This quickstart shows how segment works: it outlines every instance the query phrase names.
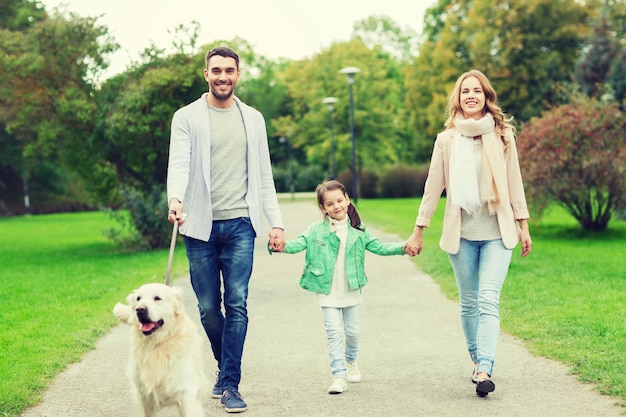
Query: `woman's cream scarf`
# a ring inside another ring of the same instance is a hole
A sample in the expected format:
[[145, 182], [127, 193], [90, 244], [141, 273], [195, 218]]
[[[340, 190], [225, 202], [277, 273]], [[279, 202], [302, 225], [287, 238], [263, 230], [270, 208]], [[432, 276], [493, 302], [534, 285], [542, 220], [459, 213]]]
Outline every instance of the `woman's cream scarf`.
[[[484, 117], [478, 120], [459, 117], [454, 120], [455, 133], [451, 151], [450, 170], [450, 195], [453, 204], [461, 206], [470, 216], [474, 216], [479, 209], [486, 203], [488, 206], [490, 215], [494, 215], [500, 203], [499, 196], [508, 191], [505, 175], [506, 171], [502, 142], [495, 131], [495, 123], [492, 115], [488, 112]], [[473, 146], [475, 136], [482, 136], [483, 146], [483, 158], [480, 181], [477, 177]]]

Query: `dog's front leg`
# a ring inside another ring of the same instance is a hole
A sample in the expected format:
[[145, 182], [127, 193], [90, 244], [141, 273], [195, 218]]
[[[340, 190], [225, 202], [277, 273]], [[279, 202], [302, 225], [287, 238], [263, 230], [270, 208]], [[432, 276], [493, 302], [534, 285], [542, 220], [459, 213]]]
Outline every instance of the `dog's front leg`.
[[179, 412], [182, 417], [205, 417], [206, 415], [202, 407], [198, 392], [193, 390], [185, 390], [182, 394], [179, 402], [178, 403]]
[[141, 395], [140, 400], [140, 411], [141, 411], [140, 415], [143, 417], [154, 417], [156, 414], [156, 408], [157, 408], [152, 400]]

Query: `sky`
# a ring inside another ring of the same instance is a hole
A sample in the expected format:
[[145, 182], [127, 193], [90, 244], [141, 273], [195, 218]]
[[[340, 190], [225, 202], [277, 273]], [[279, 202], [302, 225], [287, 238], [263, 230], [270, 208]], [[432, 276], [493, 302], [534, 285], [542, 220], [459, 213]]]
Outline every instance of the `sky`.
[[355, 22], [371, 16], [387, 16], [403, 28], [409, 28], [420, 33], [425, 10], [435, 4], [436, 0], [246, 0], [226, 1], [192, 0], [41, 0], [48, 11], [58, 7], [61, 12], [73, 12], [84, 17], [98, 17], [98, 23], [107, 26], [110, 33], [121, 46], [120, 50], [111, 57], [108, 75], [123, 72], [131, 61], [138, 59], [140, 51], [154, 43], [157, 47], [166, 48], [171, 47], [173, 37], [171, 33], [175, 27], [181, 24], [188, 26], [194, 20], [199, 21], [201, 29], [198, 44], [202, 45], [218, 39], [229, 40], [237, 36], [244, 39], [251, 44], [255, 52], [274, 60], [281, 57], [297, 60], [309, 58], [327, 48], [334, 42], [349, 41]]

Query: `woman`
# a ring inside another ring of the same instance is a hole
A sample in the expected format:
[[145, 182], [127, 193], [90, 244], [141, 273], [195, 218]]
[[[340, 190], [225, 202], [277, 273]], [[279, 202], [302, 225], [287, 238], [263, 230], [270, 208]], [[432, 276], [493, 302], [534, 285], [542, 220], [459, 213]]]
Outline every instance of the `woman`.
[[530, 253], [532, 244], [527, 221], [529, 217], [515, 143], [514, 128], [497, 104], [497, 95], [487, 77], [479, 70], [470, 70], [459, 77], [449, 99], [447, 110], [446, 130], [438, 135], [435, 143], [424, 193], [413, 232], [406, 244], [406, 252], [411, 255], [420, 254], [423, 248], [422, 233], [424, 227], [428, 227], [444, 188], [447, 196], [440, 247], [447, 252], [455, 275], [459, 292], [462, 325], [469, 353], [474, 365], [471, 379], [476, 385], [476, 395], [485, 396], [496, 389], [491, 379], [499, 331], [499, 301], [501, 289], [507, 273], [514, 247], [521, 241], [523, 257]]

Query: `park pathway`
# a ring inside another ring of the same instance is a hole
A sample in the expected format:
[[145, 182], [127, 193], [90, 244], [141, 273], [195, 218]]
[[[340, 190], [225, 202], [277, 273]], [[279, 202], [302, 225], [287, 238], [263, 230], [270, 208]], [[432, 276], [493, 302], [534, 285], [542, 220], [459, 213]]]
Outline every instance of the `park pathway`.
[[[408, 257], [384, 257], [368, 254], [365, 262], [370, 284], [365, 288], [361, 316], [362, 333], [359, 360], [363, 376], [361, 384], [351, 384], [343, 395], [329, 395], [326, 391], [331, 382], [321, 315], [312, 294], [298, 288], [298, 279], [303, 266], [304, 255], [268, 254], [263, 237], [257, 241], [254, 271], [250, 287], [249, 306], [250, 324], [243, 361], [243, 377], [240, 390], [248, 404], [247, 417], [315, 417], [348, 416], [371, 417], [416, 417], [420, 416], [455, 417], [479, 416], [534, 417], [538, 416], [591, 417], [623, 416], [623, 409], [615, 405], [615, 400], [597, 393], [592, 386], [581, 383], [561, 364], [531, 355], [517, 339], [505, 334], [501, 335], [494, 378], [497, 387], [494, 393], [485, 398], [478, 398], [470, 381], [471, 365], [466, 352], [456, 302], [446, 299], [429, 276], [421, 272]], [[82, 361], [72, 365], [55, 379], [40, 404], [24, 412], [22, 417], [133, 417], [133, 408], [125, 373], [129, 350], [128, 327], [121, 325], [112, 329]], [[320, 215], [311, 201], [281, 203], [288, 238], [294, 238]], [[184, 289], [187, 311], [199, 323], [193, 293], [186, 276], [173, 283]], [[210, 399], [208, 390], [204, 400], [207, 417], [227, 415], [217, 400]], [[207, 371], [212, 386], [215, 366], [207, 341], [205, 348]], [[406, 238], [386, 234], [372, 229], [383, 241], [397, 241]], [[158, 417], [176, 417], [173, 408], [159, 412]]]

